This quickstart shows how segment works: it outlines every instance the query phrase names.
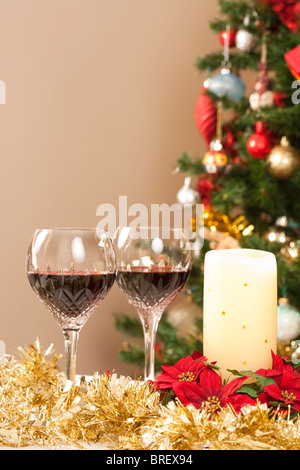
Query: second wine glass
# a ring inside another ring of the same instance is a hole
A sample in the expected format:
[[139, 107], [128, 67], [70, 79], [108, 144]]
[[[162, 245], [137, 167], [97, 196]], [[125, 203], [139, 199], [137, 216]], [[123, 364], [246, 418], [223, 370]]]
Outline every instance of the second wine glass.
[[144, 380], [155, 380], [155, 343], [158, 324], [165, 309], [174, 299], [186, 283], [190, 274], [192, 263], [192, 256], [189, 241], [181, 229], [162, 229], [147, 227], [119, 227], [114, 237], [116, 253], [117, 279], [118, 285], [126, 295], [130, 303], [135, 307], [143, 327], [145, 348], [145, 361]]

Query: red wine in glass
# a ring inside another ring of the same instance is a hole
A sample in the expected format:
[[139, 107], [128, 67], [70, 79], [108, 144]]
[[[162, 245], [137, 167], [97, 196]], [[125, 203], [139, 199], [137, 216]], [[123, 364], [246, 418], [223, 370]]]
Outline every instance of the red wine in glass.
[[51, 312], [57, 321], [63, 329], [80, 329], [103, 298], [107, 295], [113, 284], [115, 279], [115, 273], [82, 273], [74, 272], [70, 273], [34, 272], [28, 272], [28, 279], [34, 291]]
[[118, 284], [121, 289], [128, 297], [137, 310], [149, 311], [153, 316], [156, 310], [165, 309], [169, 303], [173, 300], [182, 289], [186, 283], [190, 274], [190, 269], [179, 269], [167, 267], [166, 268], [154, 266], [150, 268], [146, 267], [132, 267], [128, 270], [125, 268], [119, 268], [117, 272], [117, 278]]

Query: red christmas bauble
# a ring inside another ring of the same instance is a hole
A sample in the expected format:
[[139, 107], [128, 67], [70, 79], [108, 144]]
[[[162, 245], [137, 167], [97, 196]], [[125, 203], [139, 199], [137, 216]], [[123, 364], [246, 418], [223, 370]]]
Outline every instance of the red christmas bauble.
[[264, 131], [262, 122], [258, 121], [256, 124], [256, 131], [253, 135], [248, 138], [247, 143], [247, 150], [250, 155], [254, 158], [258, 159], [262, 159], [267, 157], [271, 150], [271, 145], [267, 135]]
[[237, 31], [231, 28], [230, 27], [229, 31], [225, 30], [220, 32], [219, 34], [219, 38], [220, 42], [224, 47], [227, 42], [225, 41], [228, 41], [228, 45], [230, 48], [235, 47], [235, 39]]
[[206, 141], [207, 147], [209, 147], [210, 143], [215, 136], [216, 132], [217, 111], [215, 102], [203, 91], [199, 96], [196, 102], [195, 108], [194, 115], [196, 126], [205, 141]]

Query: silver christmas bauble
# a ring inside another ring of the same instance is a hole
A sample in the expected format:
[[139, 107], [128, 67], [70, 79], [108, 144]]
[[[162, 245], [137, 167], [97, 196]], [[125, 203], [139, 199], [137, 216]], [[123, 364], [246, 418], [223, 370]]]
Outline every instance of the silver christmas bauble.
[[185, 205], [194, 205], [198, 203], [200, 199], [200, 195], [199, 194], [196, 190], [191, 187], [191, 179], [190, 177], [186, 177], [184, 181], [184, 185], [179, 191], [177, 195], [177, 200], [180, 204]]
[[241, 29], [237, 32], [236, 37], [236, 47], [241, 50], [245, 52], [251, 52], [255, 47], [257, 43], [257, 37], [255, 36], [251, 33], [244, 29]]

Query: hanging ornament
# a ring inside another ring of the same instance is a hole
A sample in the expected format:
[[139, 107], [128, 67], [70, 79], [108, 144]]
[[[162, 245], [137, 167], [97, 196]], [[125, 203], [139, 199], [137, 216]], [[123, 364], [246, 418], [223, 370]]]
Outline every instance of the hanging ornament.
[[261, 56], [261, 60], [258, 67], [259, 71], [259, 75], [254, 84], [254, 89], [249, 97], [249, 101], [251, 109], [255, 111], [259, 110], [262, 107], [274, 107], [274, 94], [272, 88], [272, 82], [268, 74], [267, 57], [267, 51], [266, 42], [263, 37]]
[[253, 51], [257, 43], [257, 38], [251, 33], [245, 29], [241, 29], [237, 32], [236, 37], [236, 44], [237, 48], [244, 52], [249, 52]]
[[228, 160], [227, 155], [223, 152], [223, 148], [221, 143], [218, 139], [211, 142], [210, 150], [204, 155], [202, 162], [205, 169], [207, 173], [212, 174], [216, 174], [224, 172], [227, 166]]
[[227, 166], [228, 158], [226, 154], [224, 153], [222, 143], [222, 104], [220, 100], [217, 105], [217, 134], [215, 139], [211, 142], [209, 151], [205, 154], [202, 160], [203, 165], [207, 173], [213, 175], [224, 172]]
[[235, 47], [235, 42], [236, 32], [237, 31], [232, 28], [231, 28], [224, 30], [219, 33], [219, 37], [220, 43], [224, 46], [228, 41], [228, 45], [230, 48]]
[[279, 303], [277, 311], [277, 338], [279, 342], [286, 341], [290, 341], [296, 339], [300, 334], [300, 313], [295, 307], [291, 306], [287, 298], [279, 298]]
[[237, 31], [235, 40], [237, 48], [244, 52], [249, 52], [253, 51], [257, 44], [257, 37], [250, 33], [247, 29], [250, 23], [250, 14], [248, 11], [244, 19], [244, 28], [242, 28]]
[[181, 205], [190, 208], [192, 211], [188, 212], [189, 218], [187, 221], [184, 214], [184, 224], [189, 224], [185, 226], [185, 230], [188, 229], [188, 236], [191, 247], [195, 259], [199, 257], [201, 252], [202, 244], [201, 233], [198, 233], [198, 225], [203, 222], [197, 218], [197, 204], [200, 200], [200, 196], [199, 192], [191, 187], [191, 177], [186, 177], [184, 181], [184, 185], [177, 194], [177, 202]]
[[208, 148], [211, 141], [216, 134], [216, 116], [217, 112], [215, 103], [209, 96], [205, 94], [205, 88], [200, 94], [196, 102], [195, 110], [194, 115], [196, 126], [206, 143]]
[[220, 74], [215, 75], [211, 80], [209, 84], [208, 90], [214, 94], [219, 97], [224, 97], [231, 101], [236, 102], [240, 100], [244, 96], [245, 90], [245, 84], [238, 76], [234, 74], [227, 68], [223, 68]]
[[184, 181], [184, 185], [179, 191], [177, 195], [177, 201], [182, 205], [194, 205], [198, 203], [200, 199], [200, 195], [199, 195], [198, 191], [197, 191], [191, 187], [191, 177], [186, 177]]
[[268, 137], [264, 131], [262, 122], [258, 121], [255, 125], [255, 133], [249, 137], [246, 144], [248, 153], [254, 158], [258, 159], [262, 159], [266, 157], [270, 153], [271, 147]]
[[226, 98], [231, 101], [235, 102], [239, 100], [244, 96], [245, 90], [245, 83], [236, 75], [231, 72], [230, 67], [231, 69], [229, 49], [228, 38], [225, 42], [223, 53], [224, 59], [221, 65], [222, 66], [221, 73], [216, 75], [210, 79], [208, 86], [208, 90], [212, 93], [221, 98]]
[[271, 151], [266, 161], [268, 170], [271, 175], [278, 179], [283, 180], [289, 179], [294, 174], [300, 163], [300, 156], [296, 149], [290, 145], [288, 140], [286, 137], [282, 137], [280, 144], [274, 147]]

